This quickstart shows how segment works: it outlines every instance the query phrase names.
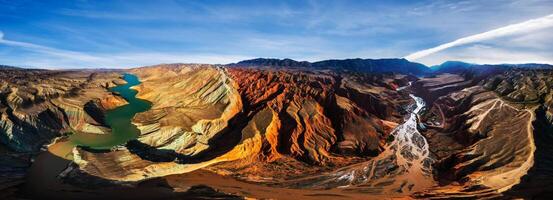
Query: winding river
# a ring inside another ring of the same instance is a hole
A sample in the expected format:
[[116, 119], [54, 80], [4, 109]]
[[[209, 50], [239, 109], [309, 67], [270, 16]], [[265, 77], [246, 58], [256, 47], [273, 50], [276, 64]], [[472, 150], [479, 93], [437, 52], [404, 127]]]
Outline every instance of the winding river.
[[[108, 134], [74, 133], [65, 139], [62, 139], [49, 146], [48, 150], [39, 154], [30, 168], [27, 176], [26, 187], [28, 194], [35, 194], [41, 196], [31, 196], [34, 198], [55, 198], [60, 196], [64, 197], [81, 198], [83, 190], [64, 183], [57, 176], [71, 163], [72, 157], [72, 149], [76, 146], [83, 146], [95, 149], [109, 149], [118, 145], [122, 145], [135, 138], [139, 135], [139, 131], [135, 125], [131, 123], [132, 118], [138, 113], [146, 111], [151, 108], [151, 102], [136, 98], [137, 91], [130, 88], [141, 83], [136, 75], [128, 74], [124, 74], [123, 79], [128, 83], [110, 88], [109, 90], [122, 96], [127, 102], [129, 103], [106, 112], [105, 119], [105, 123], [111, 128], [112, 132]], [[89, 190], [87, 195], [102, 195], [97, 191]], [[132, 196], [132, 191], [120, 191], [127, 192]], [[72, 191], [81, 191], [79, 192], [70, 192]]]
[[105, 135], [81, 133], [74, 134], [69, 137], [69, 141], [74, 145], [85, 146], [96, 149], [108, 149], [118, 145], [124, 144], [128, 141], [137, 137], [139, 132], [135, 125], [131, 123], [132, 118], [138, 113], [146, 111], [151, 108], [151, 103], [143, 99], [136, 98], [137, 91], [130, 88], [141, 83], [136, 75], [129, 74], [124, 74], [123, 79], [128, 83], [110, 88], [110, 91], [117, 93], [123, 97], [128, 103], [128, 104], [107, 111], [105, 118], [105, 122], [112, 130], [111, 134], [105, 134]]

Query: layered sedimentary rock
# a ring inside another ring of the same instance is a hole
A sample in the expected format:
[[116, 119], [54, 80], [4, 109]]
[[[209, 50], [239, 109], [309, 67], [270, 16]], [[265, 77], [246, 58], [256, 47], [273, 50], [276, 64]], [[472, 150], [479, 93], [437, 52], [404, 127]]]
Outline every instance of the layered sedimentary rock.
[[416, 102], [409, 110], [411, 113], [404, 123], [396, 127], [387, 140], [384, 151], [377, 156], [365, 162], [347, 166], [334, 171], [286, 182], [283, 184], [303, 188], [332, 189], [340, 193], [360, 193], [374, 195], [388, 195], [409, 194], [426, 188], [434, 184], [432, 169], [433, 158], [430, 157], [429, 146], [419, 131], [417, 131], [417, 124], [418, 114], [424, 106], [423, 100], [419, 97], [411, 96]]
[[39, 70], [5, 69], [0, 71], [1, 80], [0, 91], [0, 109], [1, 113], [0, 128], [0, 136], [2, 143], [17, 151], [29, 152], [36, 151], [44, 144], [63, 133], [77, 131], [92, 133], [103, 133], [110, 131], [102, 124], [103, 111], [124, 104], [125, 100], [107, 91], [107, 89], [119, 75], [115, 73], [103, 73], [99, 74], [92, 71], [79, 72], [75, 71], [55, 71]]
[[[541, 132], [535, 132], [533, 125], [536, 119], [536, 109], [542, 107], [540, 97], [547, 97], [552, 82], [549, 72], [540, 72], [525, 70], [509, 69], [502, 73], [486, 74], [487, 78], [469, 87], [457, 88], [453, 86], [460, 82], [467, 82], [467, 80], [442, 82], [443, 86], [453, 88], [444, 95], [437, 98], [424, 120], [429, 129], [426, 133], [426, 137], [429, 141], [432, 151], [439, 160], [436, 166], [439, 172], [437, 178], [440, 182], [440, 186], [429, 189], [420, 197], [470, 197], [474, 198], [495, 197], [517, 185], [530, 170], [536, 161], [535, 156], [536, 147], [533, 134], [545, 134]], [[423, 88], [429, 84], [420, 84], [429, 97], [439, 92], [432, 87]], [[440, 77], [420, 80], [424, 82], [434, 82]]]
[[403, 107], [411, 102], [408, 96], [394, 91], [397, 87], [405, 85], [414, 77], [399, 75], [384, 75], [340, 74], [325, 72], [291, 71], [285, 70], [227, 69], [203, 65], [164, 65], [134, 69], [130, 72], [138, 75], [143, 83], [136, 88], [139, 92], [137, 96], [153, 103], [152, 109], [136, 115], [133, 121], [141, 131], [141, 135], [125, 147], [109, 152], [91, 152], [81, 149], [76, 151], [77, 162], [83, 172], [108, 179], [129, 181], [186, 172], [217, 163], [221, 163], [209, 168], [220, 173], [236, 175], [248, 180], [260, 181], [268, 178], [275, 180], [301, 176], [358, 162], [376, 155], [383, 150], [384, 140], [401, 119]]
[[[348, 192], [367, 192], [377, 194], [423, 192], [421, 197], [433, 197], [471, 195], [475, 197], [495, 196], [517, 184], [533, 165], [535, 147], [533, 137], [534, 104], [547, 93], [547, 84], [529, 81], [528, 74], [521, 76], [511, 70], [501, 71], [474, 71], [452, 74], [444, 74], [422, 79], [401, 75], [374, 75], [324, 71], [318, 71], [224, 68], [201, 65], [165, 65], [131, 70], [144, 82], [137, 88], [139, 97], [153, 102], [152, 110], [136, 115], [133, 121], [141, 131], [141, 136], [124, 147], [106, 152], [99, 152], [77, 149], [75, 153], [80, 172], [112, 180], [133, 181], [191, 171], [202, 168], [248, 181], [262, 182], [279, 186], [306, 188], [349, 186]], [[401, 86], [407, 86], [409, 81], [414, 81], [412, 90], [431, 103], [422, 118], [428, 143], [421, 143], [420, 134], [410, 136], [417, 125], [418, 116], [413, 117], [412, 127], [394, 134], [390, 143], [389, 135], [409, 111], [405, 106], [415, 104], [408, 91], [396, 91]], [[420, 178], [414, 179], [416, 171], [420, 171]], [[410, 140], [403, 140], [404, 134], [409, 134]], [[429, 186], [433, 192], [424, 192]], [[317, 176], [320, 172], [331, 175]], [[403, 160], [411, 160], [403, 165]], [[436, 182], [431, 178], [434, 173]]]
[[[138, 138], [126, 146], [109, 152], [95, 153], [80, 149], [75, 151], [80, 169], [89, 174], [107, 179], [129, 181], [187, 172], [220, 161], [222, 152], [217, 148], [222, 148], [225, 152], [236, 143], [231, 142], [225, 145], [216, 145], [212, 142], [228, 131], [230, 119], [235, 118], [242, 108], [241, 100], [234, 83], [223, 69], [205, 65], [163, 65], [152, 67], [134, 69], [130, 71], [140, 77], [142, 84], [135, 88], [139, 92], [137, 97], [150, 101], [153, 105], [150, 110], [136, 115], [133, 122], [141, 132]], [[233, 137], [239, 141], [239, 137]], [[200, 159], [205, 156], [209, 158]]]
[[190, 66], [186, 67], [169, 66], [165, 67], [138, 69], [133, 71], [143, 80], [143, 84], [135, 88], [139, 91], [138, 97], [154, 103], [152, 109], [137, 115], [134, 122], [141, 131], [138, 141], [155, 148], [167, 150], [172, 150], [181, 155], [194, 156], [210, 148], [209, 141], [223, 131], [228, 125], [228, 121], [238, 113], [242, 108], [240, 97], [235, 87], [235, 83], [229, 78], [224, 70], [207, 66]]
[[16, 191], [16, 187], [23, 183], [34, 154], [38, 152], [42, 146], [50, 142], [65, 133], [73, 132], [102, 133], [109, 132], [109, 128], [104, 125], [102, 120], [104, 111], [124, 104], [125, 100], [109, 92], [107, 88], [114, 85], [113, 81], [119, 78], [118, 73], [89, 71], [56, 71], [9, 68], [0, 68], [0, 186], [1, 195], [7, 198]]
[[245, 112], [249, 115], [250, 122], [242, 131], [242, 135], [252, 138], [256, 151], [248, 152], [250, 156], [240, 160], [215, 165], [212, 169], [220, 173], [231, 174], [250, 181], [277, 182], [286, 179], [302, 177], [359, 162], [376, 155], [383, 150], [384, 140], [400, 120], [401, 105], [409, 104], [409, 100], [394, 90], [399, 85], [406, 85], [409, 79], [405, 76], [383, 76], [340, 74], [321, 72], [274, 70], [230, 69], [232, 76], [239, 84], [239, 90], [244, 102]]
[[[80, 146], [73, 149], [73, 164], [60, 175], [65, 181], [78, 185], [125, 185], [168, 175], [188, 173], [200, 169], [236, 178], [246, 185], [252, 182], [265, 190], [283, 190], [306, 194], [316, 190], [335, 194], [348, 194], [406, 196], [425, 198], [453, 198], [534, 197], [551, 191], [552, 163], [551, 150], [553, 123], [553, 73], [547, 69], [528, 69], [517, 67], [479, 66], [465, 66], [461, 68], [444, 68], [435, 74], [425, 77], [388, 73], [363, 73], [345, 70], [304, 70], [311, 64], [276, 60], [276, 64], [286, 64], [281, 68], [268, 68], [254, 65], [230, 67], [194, 64], [158, 65], [127, 70], [140, 78], [141, 84], [134, 87], [138, 92], [137, 97], [153, 103], [151, 109], [135, 115], [132, 122], [140, 132], [136, 139], [103, 151]], [[19, 69], [2, 73], [0, 89], [1, 138], [6, 147], [0, 159], [11, 164], [0, 166], [1, 186], [11, 192], [13, 185], [20, 184], [32, 155], [18, 152], [33, 152], [52, 139], [66, 132], [110, 133], [109, 127], [104, 126], [104, 112], [127, 103], [121, 97], [108, 91], [109, 87], [122, 83], [121, 74], [107, 71], [54, 71]], [[187, 191], [183, 185], [178, 191]]]

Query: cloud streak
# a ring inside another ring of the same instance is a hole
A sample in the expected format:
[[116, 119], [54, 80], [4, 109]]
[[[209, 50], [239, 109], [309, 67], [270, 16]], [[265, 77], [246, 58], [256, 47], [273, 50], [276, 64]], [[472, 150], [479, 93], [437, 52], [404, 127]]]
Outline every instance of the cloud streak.
[[[118, 67], [141, 66], [159, 63], [181, 62], [222, 63], [235, 62], [245, 58], [266, 57], [287, 58], [312, 61], [336, 58], [355, 58], [402, 57], [414, 52], [439, 45], [449, 41], [511, 24], [552, 14], [553, 0], [498, 0], [480, 1], [476, 0], [444, 1], [425, 0], [421, 1], [313, 1], [309, 0], [287, 1], [264, 1], [248, 1], [231, 3], [224, 1], [171, 1], [157, 2], [143, 1], [139, 4], [122, 1], [99, 2], [95, 1], [71, 1], [52, 4], [40, 2], [10, 3], [15, 5], [0, 6], [0, 28], [6, 35], [0, 38], [0, 64], [40, 67]], [[544, 52], [552, 52], [553, 28], [549, 30], [540, 30], [533, 34], [543, 33], [543, 35], [517, 34], [465, 45], [460, 41], [458, 48], [466, 48], [473, 45], [484, 44], [513, 53], [540, 55]], [[416, 60], [425, 64], [443, 62], [446, 57], [460, 60], [465, 52], [450, 48]]]
[[[40, 67], [57, 68], [69, 67], [73, 68], [92, 67], [114, 67], [119, 68], [130, 67], [134, 67], [164, 63], [196, 63], [219, 64], [225, 64], [251, 58], [247, 56], [237, 55], [207, 54], [193, 54], [177, 52], [141, 52], [125, 53], [103, 54], [89, 54], [80, 52], [64, 50], [45, 46], [31, 43], [4, 39], [3, 31], [0, 31], [0, 45], [5, 45], [20, 48], [24, 50], [39, 53], [39, 55], [33, 58], [34, 62], [18, 63], [21, 64], [32, 65]], [[46, 57], [40, 56], [40, 54], [50, 55]], [[60, 63], [62, 63], [66, 66], [60, 66]]]
[[17, 41], [9, 40], [4, 39], [4, 34], [1, 30], [0, 33], [0, 44], [17, 47], [24, 48], [24, 49], [36, 52], [48, 54], [60, 57], [67, 58], [76, 59], [86, 61], [92, 61], [97, 60], [100, 58], [93, 56], [88, 55], [82, 53], [58, 49], [44, 46], [31, 43]]
[[404, 57], [409, 60], [416, 60], [430, 55], [453, 47], [469, 44], [501, 37], [513, 35], [535, 31], [548, 28], [553, 26], [553, 14], [547, 16], [539, 18], [533, 19], [523, 22], [506, 26], [485, 32], [461, 38], [451, 42], [447, 43], [428, 49], [427, 49], [410, 54]]

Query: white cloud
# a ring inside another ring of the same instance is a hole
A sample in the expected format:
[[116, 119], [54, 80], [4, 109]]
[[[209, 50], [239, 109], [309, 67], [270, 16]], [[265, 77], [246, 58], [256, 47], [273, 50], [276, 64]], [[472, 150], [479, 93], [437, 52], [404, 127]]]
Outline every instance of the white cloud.
[[470, 63], [487, 64], [502, 64], [509, 63], [513, 64], [520, 63], [553, 63], [553, 51], [523, 51], [516, 47], [496, 46], [485, 44], [470, 44], [465, 46], [452, 48], [447, 51], [438, 52], [434, 54], [420, 59], [417, 61], [426, 64], [430, 66], [440, 64], [449, 60], [458, 60]]
[[[553, 0], [499, 0], [481, 1], [475, 0], [441, 1], [426, 0], [417, 2], [350, 2], [346, 1], [270, 2], [253, 2], [245, 4], [217, 4], [189, 1], [142, 4], [138, 5], [123, 1], [110, 4], [83, 3], [70, 9], [64, 7], [48, 9], [47, 15], [55, 13], [55, 17], [46, 17], [32, 21], [32, 27], [22, 27], [34, 30], [17, 33], [24, 40], [0, 40], [0, 64], [63, 67], [108, 67], [137, 66], [161, 63], [180, 62], [223, 63], [239, 61], [244, 58], [265, 57], [288, 58], [313, 61], [336, 58], [363, 58], [400, 57], [434, 44], [490, 30], [506, 24], [511, 24], [548, 15], [553, 9]], [[553, 39], [545, 39], [548, 35], [535, 36], [508, 41], [510, 53], [514, 50], [553, 51], [549, 46]], [[456, 56], [450, 53], [453, 48], [416, 60], [436, 62], [446, 57], [461, 59], [462, 55]], [[25, 15], [26, 8], [9, 15], [26, 20], [32, 20]], [[471, 45], [466, 40], [454, 45], [467, 47]], [[7, 38], [12, 39], [11, 27], [3, 27], [8, 33]], [[475, 43], [490, 43], [490, 39], [483, 39]], [[498, 48], [498, 42], [489, 44]], [[458, 53], [473, 53], [462, 51], [454, 51]], [[43, 46], [38, 44], [56, 44]], [[7, 44], [11, 48], [2, 48]], [[445, 57], [437, 58], [438, 54]]]
[[22, 48], [31, 51], [48, 54], [64, 58], [75, 59], [86, 61], [92, 61], [100, 59], [100, 58], [81, 53], [53, 48], [35, 44], [31, 43], [23, 42], [18, 41], [8, 40], [3, 37], [4, 36], [3, 32], [0, 32], [2, 37], [0, 37], [0, 44], [2, 44], [10, 46]]
[[551, 27], [553, 27], [553, 14], [543, 17], [529, 20], [521, 23], [513, 24], [489, 31], [461, 38], [456, 40], [452, 42], [447, 43], [428, 49], [416, 52], [405, 56], [406, 59], [411, 60], [416, 60], [444, 50], [450, 48], [463, 45], [484, 41], [501, 37], [520, 34], [527, 33], [544, 29]]

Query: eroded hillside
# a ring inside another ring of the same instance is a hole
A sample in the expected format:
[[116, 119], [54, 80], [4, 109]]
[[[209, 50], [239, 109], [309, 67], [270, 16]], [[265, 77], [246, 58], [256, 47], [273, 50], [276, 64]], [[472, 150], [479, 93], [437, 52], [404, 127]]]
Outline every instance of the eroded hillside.
[[198, 65], [167, 65], [130, 70], [140, 77], [143, 82], [137, 89], [138, 96], [153, 103], [152, 109], [136, 115], [133, 121], [142, 132], [137, 139], [124, 147], [108, 152], [92, 152], [81, 149], [76, 152], [76, 162], [84, 173], [112, 180], [134, 181], [191, 171], [216, 163], [210, 169], [222, 174], [239, 176], [246, 180], [255, 181], [266, 180], [270, 182], [302, 176], [358, 162], [378, 154], [383, 148], [385, 138], [401, 120], [402, 105], [410, 104], [410, 99], [394, 90], [400, 85], [405, 85], [412, 77], [400, 75], [396, 76], [349, 75], [341, 76], [331, 73], [262, 70], [230, 69]]
[[1, 123], [2, 131], [2, 142], [12, 148], [19, 151], [36, 151], [41, 145], [65, 132], [78, 131], [100, 134], [110, 132], [103, 124], [103, 116], [102, 111], [125, 104], [125, 100], [107, 91], [107, 88], [112, 86], [119, 75], [115, 73], [74, 72], [66, 72], [58, 71], [9, 69], [0, 71], [0, 80], [2, 119]]
[[[482, 198], [499, 197], [502, 192], [509, 191], [514, 186], [520, 183], [525, 178], [533, 178], [529, 174], [535, 164], [546, 162], [549, 158], [536, 158], [536, 152], [547, 151], [546, 146], [536, 149], [535, 135], [550, 135], [542, 128], [535, 128], [536, 122], [551, 119], [543, 112], [549, 108], [549, 98], [553, 81], [550, 71], [542, 70], [509, 69], [503, 71], [471, 72], [468, 80], [466, 75], [445, 74], [434, 78], [424, 78], [417, 83], [421, 91], [429, 98], [438, 96], [429, 111], [422, 120], [428, 128], [425, 135], [432, 147], [431, 150], [439, 160], [436, 165], [439, 185], [420, 195], [420, 197], [465, 197]], [[519, 192], [516, 196], [520, 195], [524, 196], [533, 194], [523, 194]], [[445, 93], [445, 95], [433, 95], [437, 93]]]
[[117, 72], [72, 71], [25, 70], [16, 68], [0, 68], [0, 139], [2, 143], [0, 146], [2, 163], [0, 171], [2, 175], [1, 184], [3, 189], [12, 187], [22, 183], [34, 153], [38, 152], [42, 146], [49, 143], [63, 134], [74, 132], [80, 132], [92, 134], [105, 134], [110, 132], [109, 127], [105, 126], [103, 120], [103, 111], [125, 104], [125, 100], [115, 94], [108, 92], [107, 88], [113, 86], [120, 76]]
[[[279, 198], [324, 198], [337, 197], [363, 199], [368, 197], [459, 198], [491, 198], [530, 197], [547, 194], [550, 189], [552, 170], [550, 148], [553, 113], [553, 72], [547, 69], [527, 69], [518, 67], [478, 66], [448, 71], [444, 69], [438, 73], [423, 77], [397, 73], [369, 73], [341, 70], [308, 70], [294, 67], [268, 68], [190, 64], [172, 64], [137, 68], [125, 71], [137, 75], [142, 83], [132, 88], [138, 91], [136, 97], [151, 102], [151, 108], [134, 116], [131, 123], [140, 131], [135, 139], [109, 149], [96, 149], [83, 146], [71, 147], [65, 155], [57, 155], [74, 162], [56, 177], [66, 184], [95, 187], [138, 187], [143, 183], [155, 181], [177, 194], [190, 194], [194, 185], [203, 184], [217, 188], [203, 193], [221, 195], [220, 191], [240, 196], [264, 198], [272, 197], [271, 191], [287, 192], [292, 195]], [[112, 86], [123, 83], [120, 71], [59, 71], [10, 69], [1, 70], [1, 128], [3, 159], [12, 164], [5, 169], [13, 175], [1, 183], [8, 188], [21, 183], [31, 159], [41, 146], [66, 133], [111, 134], [104, 121], [105, 113], [126, 103], [119, 95], [108, 90]]]

